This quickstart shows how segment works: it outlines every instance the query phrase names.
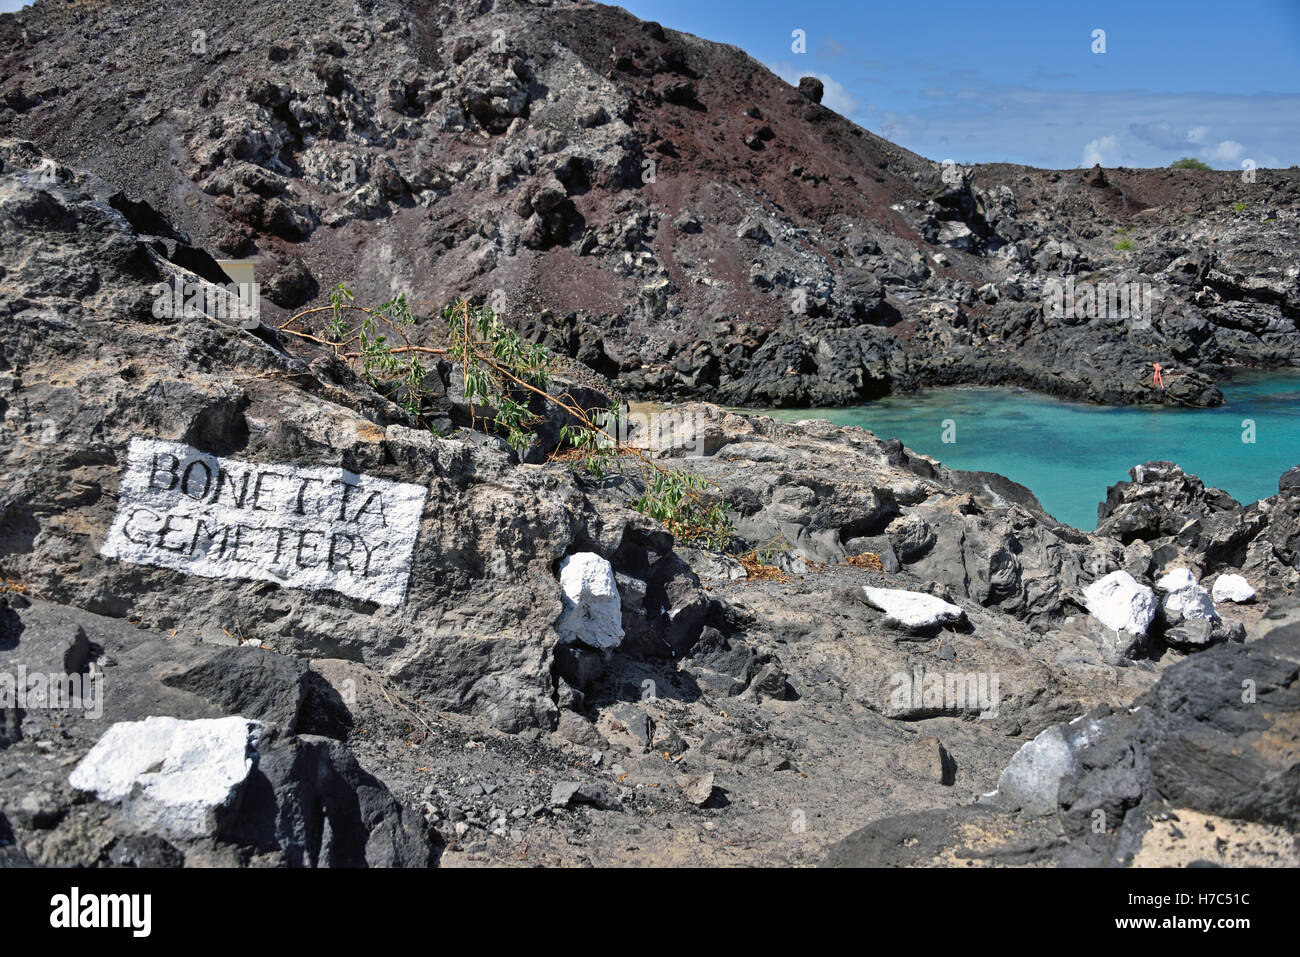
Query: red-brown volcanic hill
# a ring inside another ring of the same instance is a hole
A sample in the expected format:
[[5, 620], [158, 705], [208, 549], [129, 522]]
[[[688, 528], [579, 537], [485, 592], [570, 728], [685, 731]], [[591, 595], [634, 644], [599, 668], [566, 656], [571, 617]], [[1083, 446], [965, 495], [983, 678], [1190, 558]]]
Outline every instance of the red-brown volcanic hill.
[[[397, 2], [99, 4], [64, 0], [0, 17], [0, 135], [20, 136], [141, 196], [207, 247], [228, 257], [256, 257], [270, 316], [320, 300], [331, 285], [345, 281], [367, 302], [407, 291], [428, 316], [454, 295], [491, 298], [517, 327], [640, 393], [784, 404], [847, 402], [924, 382], [1010, 382], [1095, 401], [1217, 402], [1213, 381], [1233, 365], [1290, 363], [1300, 358], [1300, 273], [1294, 263], [1300, 176], [1265, 170], [1249, 185], [1232, 173], [1108, 170], [1050, 172], [1001, 165], [948, 170], [889, 143], [821, 106], [817, 83], [794, 89], [741, 51], [643, 22], [618, 8], [572, 0], [433, 3]], [[1044, 282], [1071, 277], [1090, 284], [1147, 283], [1157, 304], [1152, 315], [1043, 316]], [[1154, 359], [1175, 370], [1168, 394], [1149, 388], [1142, 367]]]

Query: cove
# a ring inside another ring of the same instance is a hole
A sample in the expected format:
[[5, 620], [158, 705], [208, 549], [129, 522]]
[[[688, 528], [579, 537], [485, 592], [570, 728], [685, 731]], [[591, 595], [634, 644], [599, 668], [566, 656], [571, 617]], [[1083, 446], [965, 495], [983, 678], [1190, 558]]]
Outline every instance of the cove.
[[1060, 400], [1028, 391], [1001, 387], [956, 387], [890, 396], [864, 405], [834, 409], [765, 409], [759, 413], [785, 421], [814, 418], [868, 429], [881, 438], [898, 438], [906, 447], [935, 458], [948, 468], [996, 472], [1030, 488], [1052, 517], [1085, 531], [1096, 528], [1097, 510], [1111, 484], [1128, 479], [1129, 468], [1150, 460], [1170, 460], [1245, 504], [1276, 493], [1279, 475], [1300, 462], [1300, 371], [1242, 373], [1222, 386], [1226, 404], [1214, 409], [1151, 407], [1103, 407]]

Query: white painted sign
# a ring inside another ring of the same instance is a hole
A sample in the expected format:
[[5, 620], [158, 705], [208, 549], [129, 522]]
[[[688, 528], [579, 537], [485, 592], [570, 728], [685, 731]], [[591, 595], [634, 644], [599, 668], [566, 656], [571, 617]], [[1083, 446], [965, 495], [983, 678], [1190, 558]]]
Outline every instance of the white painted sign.
[[333, 590], [355, 598], [393, 606], [404, 602], [413, 552], [427, 493], [425, 486], [389, 481], [336, 468], [319, 468], [251, 463], [206, 454], [182, 443], [135, 438], [129, 443], [127, 467], [119, 490], [119, 508], [100, 554], [130, 562], [164, 567], [206, 577], [267, 580], [295, 588]]

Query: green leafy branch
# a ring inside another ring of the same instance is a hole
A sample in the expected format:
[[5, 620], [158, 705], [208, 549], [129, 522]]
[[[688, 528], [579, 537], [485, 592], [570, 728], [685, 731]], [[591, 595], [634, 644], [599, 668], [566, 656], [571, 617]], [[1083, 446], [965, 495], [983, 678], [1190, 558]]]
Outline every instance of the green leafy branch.
[[[340, 283], [331, 292], [329, 305], [301, 311], [279, 326], [281, 331], [332, 349], [337, 356], [353, 365], [372, 388], [391, 395], [395, 385], [399, 402], [409, 414], [419, 418], [427, 371], [420, 356], [439, 355], [459, 365], [472, 425], [501, 435], [520, 454], [531, 445], [545, 417], [532, 412], [535, 396], [567, 413], [559, 434], [561, 453], [583, 471], [602, 479], [631, 456], [645, 469], [645, 489], [629, 505], [662, 523], [678, 540], [720, 550], [729, 546], [734, 533], [723, 501], [709, 496], [704, 478], [661, 466], [641, 449], [623, 445], [603, 427], [620, 416], [617, 401], [600, 410], [584, 410], [570, 394], [551, 392], [552, 360], [546, 347], [525, 342], [491, 310], [460, 298], [443, 309], [449, 345], [441, 348], [414, 345], [406, 334], [415, 321], [404, 293], [372, 310], [356, 305], [349, 287]], [[328, 312], [322, 336], [305, 329], [304, 319]]]
[[[415, 321], [405, 294], [398, 295], [373, 310], [355, 305], [353, 292], [341, 283], [331, 290], [329, 306], [313, 308], [296, 314], [280, 325], [280, 331], [332, 348], [336, 355], [354, 365], [369, 385], [384, 394], [396, 393], [396, 401], [411, 415], [419, 417], [424, 378], [429, 372], [420, 359], [421, 355], [444, 355], [446, 350], [412, 345], [406, 333]], [[307, 317], [324, 312], [330, 313], [323, 338], [293, 327]], [[349, 321], [353, 313], [361, 314], [359, 320]]]
[[[561, 444], [567, 446], [588, 473], [603, 478], [625, 450], [649, 471], [647, 489], [630, 503], [632, 507], [662, 522], [680, 541], [721, 549], [729, 543], [733, 533], [724, 503], [706, 498], [703, 478], [663, 467], [638, 448], [623, 446], [567, 393], [556, 395], [546, 390], [550, 375], [550, 355], [543, 346], [523, 344], [489, 309], [472, 305], [466, 300], [456, 300], [444, 312], [453, 342], [448, 354], [461, 361], [467, 398], [477, 397], [480, 403], [496, 403], [495, 424], [504, 428], [508, 435], [527, 442], [526, 406], [510, 396], [518, 389], [535, 394], [566, 412], [575, 421], [561, 427]], [[619, 417], [618, 403], [612, 403], [601, 412], [606, 421]], [[504, 421], [502, 415], [503, 404], [507, 409]]]

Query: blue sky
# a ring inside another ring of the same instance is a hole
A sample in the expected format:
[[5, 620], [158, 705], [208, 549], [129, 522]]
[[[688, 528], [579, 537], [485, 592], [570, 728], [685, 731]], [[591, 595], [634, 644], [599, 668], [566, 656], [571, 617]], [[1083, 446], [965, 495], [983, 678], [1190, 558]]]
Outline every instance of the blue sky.
[[[735, 44], [788, 80], [815, 73], [827, 84], [825, 104], [867, 128], [929, 158], [964, 163], [1002, 161], [1054, 168], [1085, 166], [1165, 166], [1181, 156], [1194, 156], [1220, 169], [1239, 169], [1245, 159], [1265, 168], [1300, 164], [1300, 0], [1090, 0], [1086, 3], [1040, 0], [628, 0], [622, 5], [637, 16], [716, 41]], [[806, 34], [806, 52], [793, 52], [791, 33], [798, 28]], [[1105, 30], [1105, 53], [1093, 53], [1093, 30]], [[21, 0], [0, 0], [0, 11], [18, 9]]]
[[[867, 128], [929, 158], [963, 163], [1005, 161], [1052, 168], [1087, 166], [1165, 166], [1181, 156], [1194, 156], [1219, 169], [1239, 169], [1245, 159], [1265, 168], [1300, 164], [1300, 0], [1136, 0], [1069, 3], [1058, 0], [921, 0], [839, 0], [627, 0], [622, 5], [640, 18], [741, 48], [787, 80], [814, 73], [827, 84], [825, 104]], [[1105, 30], [1105, 53], [1093, 53], [1093, 30]], [[806, 32], [806, 53], [792, 51], [795, 29]]]

